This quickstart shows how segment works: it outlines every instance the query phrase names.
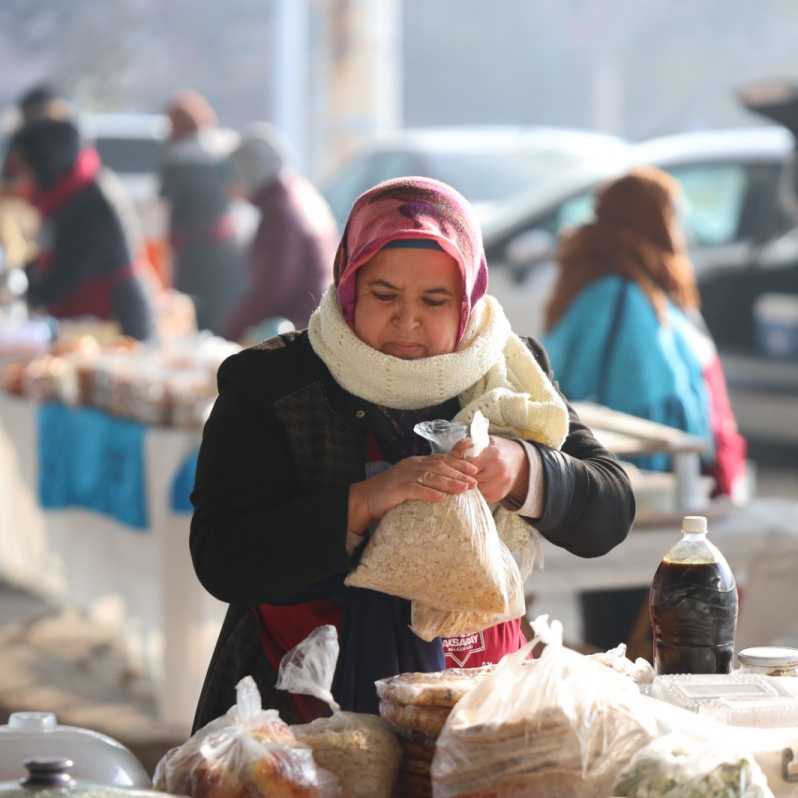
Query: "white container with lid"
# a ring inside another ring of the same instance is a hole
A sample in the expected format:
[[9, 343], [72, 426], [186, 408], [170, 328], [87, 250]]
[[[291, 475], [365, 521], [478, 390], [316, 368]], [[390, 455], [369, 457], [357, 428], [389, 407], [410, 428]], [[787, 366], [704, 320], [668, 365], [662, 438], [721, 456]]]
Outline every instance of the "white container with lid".
[[110, 786], [125, 788], [151, 788], [151, 781], [145, 769], [132, 753], [119, 742], [103, 734], [79, 727], [59, 725], [55, 714], [43, 712], [18, 712], [11, 715], [7, 725], [0, 725], [0, 781], [18, 780], [27, 776], [23, 761], [32, 758], [68, 758], [76, 763], [71, 775], [77, 779]]
[[768, 676], [798, 677], [798, 649], [783, 647], [751, 647], [738, 652], [738, 661], [741, 671]]

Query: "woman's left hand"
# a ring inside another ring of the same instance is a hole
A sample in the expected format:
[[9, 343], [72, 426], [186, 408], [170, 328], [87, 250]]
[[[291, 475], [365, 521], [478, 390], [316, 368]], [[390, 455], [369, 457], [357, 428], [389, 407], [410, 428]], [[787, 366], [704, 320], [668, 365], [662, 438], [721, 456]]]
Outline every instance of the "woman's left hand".
[[489, 503], [499, 502], [510, 496], [521, 503], [526, 499], [529, 481], [529, 466], [526, 451], [519, 442], [499, 437], [490, 436], [490, 444], [476, 458], [469, 455], [472, 443], [469, 437], [461, 441], [452, 449], [452, 454], [463, 458], [477, 467], [478, 471], [475, 477], [478, 483], [478, 488]]

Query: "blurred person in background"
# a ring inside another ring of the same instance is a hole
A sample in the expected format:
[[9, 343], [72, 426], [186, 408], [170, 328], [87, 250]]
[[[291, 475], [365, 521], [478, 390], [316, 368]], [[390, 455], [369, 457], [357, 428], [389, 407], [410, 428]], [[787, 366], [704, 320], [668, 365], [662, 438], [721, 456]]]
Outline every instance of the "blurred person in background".
[[250, 330], [266, 320], [282, 317], [291, 321], [297, 330], [305, 328], [325, 289], [333, 279], [331, 266], [337, 245], [337, 228], [328, 204], [314, 186], [291, 167], [286, 144], [274, 128], [265, 123], [258, 123], [249, 130], [231, 157], [232, 190], [249, 201], [260, 213], [260, 222], [247, 255], [247, 287], [225, 326], [226, 337], [238, 341]]
[[[0, 243], [2, 267], [11, 268], [22, 266], [32, 258], [35, 252], [35, 244], [38, 222], [35, 210], [28, 204], [18, 197], [9, 185], [14, 159], [9, 159], [4, 165], [0, 187]], [[72, 111], [68, 102], [54, 86], [45, 82], [34, 85], [24, 92], [17, 100], [16, 109], [21, 124], [47, 118], [66, 119], [71, 117]]]
[[195, 307], [198, 327], [222, 335], [225, 320], [240, 292], [242, 276], [242, 258], [228, 193], [229, 173], [228, 157], [236, 142], [233, 136], [217, 127], [217, 117], [207, 100], [196, 92], [182, 92], [174, 97], [167, 108], [171, 128], [161, 175], [161, 193], [169, 206], [170, 214], [169, 233], [173, 259], [173, 286], [192, 297]]
[[[718, 353], [700, 315], [698, 289], [677, 214], [678, 182], [656, 168], [640, 168], [604, 187], [597, 196], [594, 221], [564, 234], [557, 253], [558, 278], [547, 306], [545, 345], [561, 388], [570, 401], [590, 400], [623, 412], [671, 426], [706, 440], [705, 470], [715, 478], [715, 494], [730, 495], [744, 487], [746, 443], [738, 433]], [[624, 640], [648, 592], [636, 590], [582, 594], [586, 642], [606, 650]], [[632, 459], [638, 467], [659, 471], [670, 470], [670, 458], [664, 454]]]
[[53, 84], [43, 82], [33, 86], [22, 94], [17, 101], [17, 108], [23, 124], [43, 119], [69, 119], [73, 117], [73, 110], [68, 100]]
[[27, 268], [29, 306], [45, 310], [56, 318], [90, 317], [116, 321], [124, 334], [143, 341], [153, 334], [152, 306], [136, 254], [136, 245], [126, 224], [129, 214], [113, 183], [109, 184], [102, 172], [100, 158], [94, 149], [82, 146], [78, 128], [70, 120], [43, 118], [25, 124], [11, 139], [3, 170], [13, 191], [37, 210], [42, 221], [38, 256]]

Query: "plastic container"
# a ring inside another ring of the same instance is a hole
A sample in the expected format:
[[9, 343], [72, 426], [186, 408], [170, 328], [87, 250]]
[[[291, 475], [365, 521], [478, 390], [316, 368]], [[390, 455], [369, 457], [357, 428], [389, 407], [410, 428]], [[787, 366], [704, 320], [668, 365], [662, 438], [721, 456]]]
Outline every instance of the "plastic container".
[[786, 294], [764, 294], [756, 300], [754, 307], [754, 321], [757, 344], [762, 352], [773, 357], [784, 357], [793, 358], [798, 357], [798, 296]]
[[654, 638], [654, 663], [657, 674], [695, 673], [700, 674], [726, 674], [731, 672], [738, 611], [738, 597], [735, 579], [729, 566], [722, 554], [707, 538], [707, 522], [704, 516], [688, 516], [683, 519], [682, 538], [663, 558], [655, 574], [651, 588], [649, 606]]
[[40, 712], [19, 712], [11, 715], [8, 724], [0, 727], [0, 781], [17, 780], [27, 776], [23, 761], [29, 758], [67, 758], [76, 764], [69, 771], [74, 778], [122, 788], [151, 788], [151, 781], [144, 768], [130, 751], [114, 739], [97, 732], [77, 727], [59, 725], [55, 714]]
[[78, 780], [73, 777], [72, 772], [74, 765], [72, 761], [63, 757], [50, 758], [44, 757], [28, 757], [24, 762], [24, 768], [27, 772], [26, 776], [19, 780], [0, 783], [0, 798], [67, 798], [158, 798], [166, 795], [151, 790], [127, 789]]
[[727, 675], [715, 674], [680, 674], [656, 676], [650, 691], [652, 697], [693, 712], [699, 712], [703, 706], [723, 700], [746, 701], [757, 701], [774, 698], [778, 699], [791, 698], [791, 693], [772, 681], [759, 675], [736, 672]]
[[798, 649], [774, 647], [755, 647], [742, 650], [738, 655], [738, 662], [742, 672], [752, 673], [774, 677], [798, 677]]

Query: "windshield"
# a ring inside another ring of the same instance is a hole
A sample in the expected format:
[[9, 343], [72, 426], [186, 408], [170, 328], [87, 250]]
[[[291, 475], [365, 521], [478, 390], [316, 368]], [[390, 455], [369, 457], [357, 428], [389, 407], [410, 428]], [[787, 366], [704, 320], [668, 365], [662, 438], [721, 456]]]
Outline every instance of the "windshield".
[[431, 153], [428, 157], [430, 175], [451, 185], [473, 202], [480, 203], [505, 201], [518, 194], [533, 188], [542, 180], [547, 180], [553, 175], [582, 161], [584, 157], [576, 153], [568, 153], [556, 150], [536, 150], [532, 152], [485, 153]]

